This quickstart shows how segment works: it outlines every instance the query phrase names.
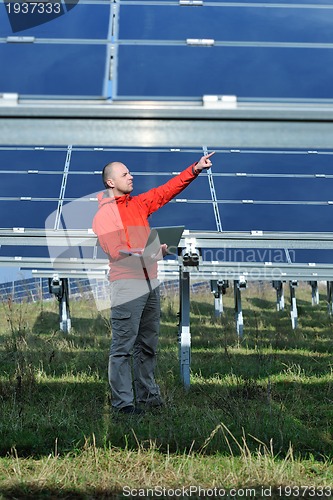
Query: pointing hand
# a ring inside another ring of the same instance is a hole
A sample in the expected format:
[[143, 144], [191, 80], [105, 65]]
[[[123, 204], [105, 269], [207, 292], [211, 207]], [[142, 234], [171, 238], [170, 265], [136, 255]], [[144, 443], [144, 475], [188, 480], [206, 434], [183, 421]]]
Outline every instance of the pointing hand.
[[212, 161], [211, 163], [210, 157], [215, 154], [215, 151], [214, 151], [202, 157], [201, 158], [197, 164], [195, 165], [195, 169], [197, 172], [201, 172], [204, 169], [209, 169], [212, 165]]

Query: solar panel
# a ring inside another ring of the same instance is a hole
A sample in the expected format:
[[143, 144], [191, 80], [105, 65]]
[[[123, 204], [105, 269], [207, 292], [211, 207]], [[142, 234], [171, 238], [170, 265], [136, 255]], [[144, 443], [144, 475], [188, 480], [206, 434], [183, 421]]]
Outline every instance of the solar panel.
[[[118, 30], [116, 34], [116, 44], [118, 48], [118, 63], [116, 75], [115, 98], [129, 99], [200, 98], [205, 95], [235, 95], [239, 99], [332, 99], [332, 92], [330, 84], [332, 76], [333, 18], [330, 14], [332, 6], [325, 2], [320, 4], [298, 2], [287, 4], [268, 2], [257, 3], [222, 2], [191, 8], [180, 5], [172, 5], [137, 2], [130, 4], [121, 2]], [[312, 77], [320, 74], [320, 78]]]
[[266, 203], [272, 203], [276, 202], [281, 203], [289, 202], [291, 205], [294, 201], [299, 205], [303, 203], [308, 204], [310, 203], [315, 204], [328, 203], [332, 197], [333, 179], [324, 177], [314, 179], [298, 177], [290, 177], [286, 178], [280, 177], [249, 177], [235, 174], [233, 177], [215, 177], [215, 184], [216, 192], [219, 200], [248, 200], [257, 200]]
[[[35, 13], [30, 8], [31, 23], [27, 22], [28, 13], [24, 13], [22, 5], [14, 5], [14, 1], [10, 6], [0, 5], [0, 37], [7, 37], [13, 35], [13, 21], [15, 21], [15, 35], [20, 36], [32, 36], [40, 38], [74, 39], [97, 39], [106, 40], [108, 36], [110, 9], [110, 4], [106, 4], [102, 5], [95, 1], [94, 4], [86, 4], [79, 2], [71, 11], [66, 13], [62, 7], [60, 16], [55, 15], [51, 23], [50, 14], [44, 14], [45, 23], [41, 24], [42, 18], [42, 13], [38, 12], [38, 5], [35, 6]], [[58, 2], [61, 10], [61, 2]], [[54, 7], [54, 11], [59, 9]]]
[[11, 228], [22, 227], [31, 228], [42, 227], [48, 215], [57, 209], [57, 201], [44, 201], [46, 202], [39, 201], [35, 202], [31, 200], [12, 200], [8, 198], [6, 199], [0, 199], [1, 227], [4, 228]]
[[[119, 46], [118, 89], [117, 98], [142, 98], [153, 99], [169, 97], [176, 98], [201, 98], [205, 95], [233, 95], [245, 99], [332, 99], [330, 83], [333, 75], [331, 50], [303, 49], [301, 55], [298, 49], [287, 50], [280, 48], [275, 48], [273, 60], [271, 49], [267, 47], [249, 48], [240, 47], [236, 49], [228, 47], [142, 46]], [[315, 80], [310, 77], [314, 74], [321, 74], [320, 78]], [[206, 70], [207, 77], [200, 76]]]
[[66, 159], [67, 146], [63, 148], [41, 147], [10, 147], [0, 146], [0, 170], [3, 171], [14, 172], [17, 170], [21, 170], [28, 173], [29, 171], [36, 172], [46, 172], [50, 170], [57, 171], [63, 171]]
[[15, 259], [17, 267], [21, 265], [20, 259], [31, 258], [45, 258], [45, 259], [50, 257], [49, 250], [47, 246], [33, 246], [28, 245], [24, 246], [11, 245], [7, 245], [0, 249], [0, 258], [12, 257]]
[[123, 43], [128, 40], [154, 40], [157, 46], [159, 41], [175, 41], [180, 42], [189, 39], [212, 39], [216, 42], [233, 42], [236, 47], [239, 42], [331, 43], [333, 39], [333, 19], [330, 15], [332, 6], [325, 8], [313, 3], [305, 8], [296, 7], [291, 4], [283, 4], [276, 3], [268, 8], [266, 4], [253, 3], [248, 6], [243, 2], [226, 3], [222, 2], [214, 6], [204, 4], [202, 8], [192, 9], [176, 5], [142, 5], [122, 3], [120, 9], [119, 40]]
[[31, 148], [12, 148], [0, 147], [0, 228], [25, 227], [29, 228], [44, 227], [46, 217], [57, 209], [59, 195], [63, 175], [67, 149], [61, 149], [43, 148], [39, 149]]
[[48, 177], [48, 182], [44, 179], [42, 175], [37, 175], [29, 174], [34, 179], [27, 182], [27, 174], [17, 172], [14, 174], [0, 173], [0, 197], [9, 197], [22, 198], [33, 197], [38, 199], [41, 198], [58, 198], [61, 184], [61, 175], [57, 174]]
[[330, 151], [264, 151], [248, 150], [217, 154], [214, 163], [214, 182], [223, 229], [227, 231], [242, 230], [287, 231], [331, 231], [332, 203], [332, 160]]
[[111, 14], [111, 5], [97, 1], [93, 4], [80, 3], [69, 8], [60, 2], [48, 2], [48, 8], [55, 10], [57, 5], [61, 12], [46, 13], [40, 10], [42, 3], [34, 3], [10, 2], [0, 5], [1, 12], [0, 21], [0, 59], [5, 70], [0, 73], [0, 93], [15, 93], [23, 97], [35, 97], [94, 98], [106, 98], [109, 93], [108, 77], [110, 56], [110, 48], [108, 43]]
[[323, 232], [330, 231], [332, 227], [332, 205], [316, 206], [302, 205], [260, 204], [246, 200], [239, 204], [225, 204], [219, 203], [219, 207], [223, 222], [223, 230], [228, 231], [240, 231], [255, 230], [267, 231], [314, 232]]
[[[41, 95], [48, 96], [70, 96], [103, 97], [104, 93], [105, 63], [107, 51], [106, 46], [84, 45], [47, 45], [36, 45], [9, 44], [0, 46], [0, 58], [3, 64], [8, 69], [0, 74], [0, 91], [8, 93], [17, 93], [23, 96]], [[10, 64], [14, 59], [16, 64]]]
[[170, 148], [139, 148], [121, 147], [117, 147], [107, 148], [103, 147], [99, 148], [74, 148], [71, 155], [71, 171], [78, 170], [87, 170], [101, 172], [104, 165], [111, 161], [120, 161], [128, 166], [131, 171], [140, 172], [153, 172], [157, 175], [181, 170], [192, 163], [198, 160], [202, 154], [202, 148], [199, 147], [190, 151], [186, 150], [179, 150], [171, 151]]
[[210, 150], [216, 150], [218, 154], [218, 162], [214, 161], [214, 176], [227, 176], [231, 174], [241, 174], [245, 173], [249, 176], [270, 175], [275, 176], [282, 175], [286, 178], [296, 176], [312, 176], [324, 174], [327, 176], [333, 175], [332, 167], [333, 163], [333, 152], [329, 150], [320, 150], [262, 149], [258, 150], [254, 149], [223, 149], [210, 146]]

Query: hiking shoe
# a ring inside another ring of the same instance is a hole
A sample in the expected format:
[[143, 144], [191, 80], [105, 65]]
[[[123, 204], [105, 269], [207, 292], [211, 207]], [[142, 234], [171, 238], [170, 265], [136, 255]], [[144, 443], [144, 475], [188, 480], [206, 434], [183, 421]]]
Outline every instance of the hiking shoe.
[[144, 401], [140, 401], [138, 404], [143, 407], [149, 409], [160, 409], [166, 405], [162, 399], [152, 399], [150, 400]]
[[119, 413], [130, 415], [141, 415], [145, 413], [143, 409], [137, 408], [135, 406], [131, 405], [120, 408], [115, 408], [118, 414]]

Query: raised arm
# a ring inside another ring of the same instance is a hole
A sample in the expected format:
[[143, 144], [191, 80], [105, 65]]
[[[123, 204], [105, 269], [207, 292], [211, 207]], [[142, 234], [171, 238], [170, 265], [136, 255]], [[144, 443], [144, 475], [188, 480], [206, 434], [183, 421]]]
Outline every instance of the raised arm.
[[147, 215], [149, 215], [156, 211], [163, 206], [180, 193], [204, 170], [209, 169], [212, 165], [210, 158], [215, 152], [209, 154], [201, 157], [199, 161], [193, 164], [179, 174], [168, 181], [164, 184], [156, 188], [154, 188], [138, 196], [138, 200], [143, 204], [147, 211]]

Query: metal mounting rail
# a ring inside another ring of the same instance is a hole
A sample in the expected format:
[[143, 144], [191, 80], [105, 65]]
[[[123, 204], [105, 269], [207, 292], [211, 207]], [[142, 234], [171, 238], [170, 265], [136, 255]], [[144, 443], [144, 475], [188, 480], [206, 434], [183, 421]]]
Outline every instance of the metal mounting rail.
[[[242, 277], [249, 281], [282, 281], [295, 280], [306, 281], [333, 280], [333, 264], [303, 263], [298, 263], [244, 262], [235, 262], [201, 261], [199, 267], [191, 267], [183, 266], [184, 271], [189, 272], [191, 279], [208, 280], [214, 279], [225, 280], [238, 280]], [[9, 267], [19, 267], [23, 269], [32, 269], [36, 272], [49, 276], [56, 273], [63, 277], [77, 275], [89, 277], [92, 273], [102, 278], [106, 276], [109, 267], [107, 259], [96, 259], [60, 258], [56, 259], [32, 257], [0, 257], [0, 266]], [[179, 279], [179, 263], [176, 259], [172, 261], [160, 261], [158, 267], [159, 279], [164, 280]]]
[[81, 259], [77, 258], [56, 258], [56, 259], [41, 257], [0, 257], [0, 265], [5, 266], [18, 266], [25, 269], [29, 268], [50, 269], [54, 272], [66, 270], [70, 272], [76, 270], [80, 270], [89, 272], [91, 270], [108, 270], [108, 259], [99, 259], [85, 258]]
[[[187, 247], [186, 240], [195, 238], [197, 248], [271, 248], [280, 249], [284, 248], [293, 249], [333, 249], [333, 232], [326, 232], [310, 233], [300, 232], [272, 232], [254, 231], [232, 232], [216, 232], [190, 231], [188, 230], [184, 232], [179, 245], [182, 249]], [[97, 245], [97, 238], [91, 230], [44, 230], [21, 228], [15, 228], [11, 229], [0, 229], [0, 245], [37, 246], [76, 246], [80, 245], [89, 247]]]
[[[224, 147], [275, 148], [327, 149], [332, 148], [333, 120], [333, 107], [331, 101], [322, 100], [299, 102], [295, 100], [283, 102], [254, 102], [250, 100], [238, 101], [233, 109], [223, 107], [223, 103], [216, 106], [205, 106], [202, 99], [189, 101], [144, 100], [120, 101], [100, 100], [96, 102], [70, 98], [62, 100], [40, 99], [29, 100], [18, 96], [14, 103], [0, 104], [0, 131], [2, 143], [8, 145], [30, 145], [35, 143], [37, 137], [40, 144], [65, 145], [70, 137], [72, 143], [78, 146], [92, 146], [185, 147], [196, 147], [200, 144], [208, 144], [216, 147], [222, 143]], [[16, 130], [20, 130], [19, 137]]]
[[[245, 262], [208, 262], [202, 261], [198, 269], [194, 267], [189, 269], [191, 279], [208, 280], [214, 279], [225, 280], [238, 280], [242, 277], [249, 281], [286, 281], [290, 280], [311, 281], [328, 280], [333, 274], [333, 264], [316, 264], [312, 263], [296, 264], [283, 263]], [[177, 270], [179, 265], [170, 261], [164, 261], [159, 268], [159, 278], [165, 280], [172, 279], [176, 279], [179, 273]]]

